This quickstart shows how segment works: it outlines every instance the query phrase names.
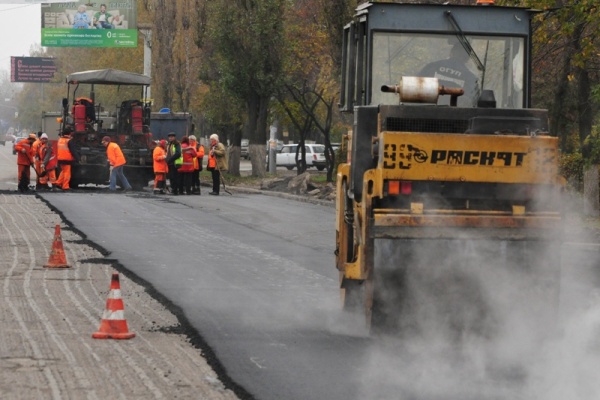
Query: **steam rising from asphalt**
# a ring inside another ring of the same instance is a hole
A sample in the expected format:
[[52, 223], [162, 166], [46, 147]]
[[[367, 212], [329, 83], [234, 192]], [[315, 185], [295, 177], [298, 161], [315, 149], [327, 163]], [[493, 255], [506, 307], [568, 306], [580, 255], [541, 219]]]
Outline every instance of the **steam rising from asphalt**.
[[[551, 274], [559, 253], [556, 248], [523, 248], [519, 242], [474, 242], [448, 241], [415, 247], [414, 243], [378, 240], [376, 246], [376, 266], [390, 266], [379, 273], [376, 282], [384, 291], [385, 303], [391, 302], [396, 306], [386, 308], [385, 328], [375, 339], [364, 370], [359, 398], [408, 400], [415, 399], [505, 399], [584, 400], [600, 398], [600, 291], [595, 290], [594, 272], [600, 278], [600, 264], [597, 250], [593, 255], [563, 246], [562, 276]], [[560, 281], [560, 301], [549, 288]], [[398, 283], [403, 283], [402, 290], [398, 290]]]

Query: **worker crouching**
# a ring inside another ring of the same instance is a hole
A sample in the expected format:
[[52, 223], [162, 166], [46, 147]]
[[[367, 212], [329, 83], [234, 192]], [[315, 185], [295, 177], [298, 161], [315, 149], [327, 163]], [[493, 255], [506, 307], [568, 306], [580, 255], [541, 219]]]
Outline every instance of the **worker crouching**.
[[58, 160], [54, 150], [51, 144], [46, 133], [42, 133], [40, 137], [40, 144], [37, 150], [37, 157], [39, 160], [39, 183], [41, 189], [48, 189], [48, 182], [54, 187], [57, 181], [56, 174], [56, 169], [58, 165]]

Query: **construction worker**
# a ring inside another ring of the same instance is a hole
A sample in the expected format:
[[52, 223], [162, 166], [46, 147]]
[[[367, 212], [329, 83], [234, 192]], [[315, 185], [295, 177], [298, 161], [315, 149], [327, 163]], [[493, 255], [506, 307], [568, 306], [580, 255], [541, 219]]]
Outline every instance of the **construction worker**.
[[168, 166], [168, 176], [170, 183], [171, 190], [171, 194], [178, 195], [178, 173], [177, 169], [182, 165], [183, 159], [181, 151], [181, 147], [180, 143], [176, 140], [176, 133], [170, 132], [168, 135], [167, 153], [167, 157], [166, 161]]
[[59, 138], [57, 146], [57, 154], [58, 164], [60, 168], [60, 173], [56, 181], [56, 187], [66, 191], [70, 190], [71, 172], [71, 168], [73, 164], [79, 162], [79, 157], [78, 152], [72, 139], [72, 128], [68, 126], [64, 128], [62, 136]]
[[219, 142], [219, 138], [217, 134], [212, 134], [210, 137], [211, 148], [209, 154], [207, 169], [211, 171], [212, 177], [212, 185], [213, 187], [212, 192], [209, 192], [210, 195], [219, 195], [220, 185], [221, 173], [228, 170], [227, 153], [224, 145]]
[[36, 187], [35, 185], [36, 190], [38, 190], [42, 188], [42, 186], [40, 180], [40, 171], [41, 161], [38, 157], [39, 149], [40, 144], [41, 146], [41, 142], [40, 138], [43, 132], [39, 131], [38, 133], [37, 131], [37, 139], [33, 142], [32, 147], [32, 151], [34, 162], [34, 169], [36, 173]]
[[17, 159], [18, 169], [18, 192], [24, 193], [29, 191], [30, 175], [30, 168], [34, 163], [32, 149], [32, 145], [37, 138], [36, 134], [31, 133], [29, 137], [16, 143], [14, 147], [18, 155]]
[[39, 176], [41, 188], [48, 188], [48, 181], [53, 185], [53, 190], [56, 185], [56, 169], [58, 164], [58, 160], [51, 143], [49, 143], [47, 133], [42, 133], [40, 137], [40, 144], [38, 147], [38, 158], [40, 159]]
[[194, 160], [194, 170], [192, 174], [192, 193], [197, 195], [201, 195], [200, 180], [200, 173], [203, 167], [202, 168], [203, 159], [205, 152], [204, 146], [202, 144], [198, 143], [196, 138], [193, 134], [189, 136], [190, 146], [196, 150], [197, 156]]
[[167, 155], [166, 150], [166, 141], [161, 139], [153, 152], [153, 167], [155, 176], [154, 183], [154, 194], [164, 194], [166, 187], [166, 178], [168, 171], [168, 166], [166, 162]]
[[182, 166], [178, 170], [178, 180], [179, 193], [181, 194], [192, 195], [192, 177], [194, 170], [194, 160], [197, 155], [195, 148], [190, 145], [189, 138], [186, 136], [184, 136], [181, 141], [181, 150], [183, 158]]
[[126, 163], [126, 159], [120, 147], [117, 143], [112, 142], [110, 136], [104, 136], [101, 143], [105, 146], [108, 160], [110, 167], [109, 190], [114, 192], [116, 191], [117, 177], [125, 193], [133, 189], [132, 188], [123, 172], [124, 166]]

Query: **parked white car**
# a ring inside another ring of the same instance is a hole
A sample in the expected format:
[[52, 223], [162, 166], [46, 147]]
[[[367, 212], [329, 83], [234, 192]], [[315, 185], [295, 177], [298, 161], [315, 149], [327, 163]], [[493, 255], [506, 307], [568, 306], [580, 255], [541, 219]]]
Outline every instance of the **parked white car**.
[[[316, 168], [323, 171], [325, 158], [324, 154], [325, 148], [323, 144], [305, 144], [306, 156], [306, 163], [307, 167], [312, 167], [314, 162], [318, 162]], [[298, 144], [289, 144], [283, 146], [281, 150], [276, 155], [276, 165], [285, 167], [289, 170], [292, 170], [296, 165], [295, 157], [298, 146]], [[301, 153], [299, 155], [299, 161], [302, 157]]]

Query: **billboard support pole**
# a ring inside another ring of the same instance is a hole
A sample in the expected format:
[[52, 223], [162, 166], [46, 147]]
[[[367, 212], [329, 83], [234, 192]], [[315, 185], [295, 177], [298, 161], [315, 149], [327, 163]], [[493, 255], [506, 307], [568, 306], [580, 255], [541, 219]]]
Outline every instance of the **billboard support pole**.
[[[143, 71], [144, 75], [151, 77], [152, 63], [151, 64], [152, 56], [152, 29], [149, 27], [144, 27], [140, 29], [140, 31], [144, 37], [144, 67]], [[147, 99], [152, 98], [151, 93], [151, 87], [148, 87], [147, 90], [147, 96], [146, 94]]]

